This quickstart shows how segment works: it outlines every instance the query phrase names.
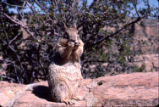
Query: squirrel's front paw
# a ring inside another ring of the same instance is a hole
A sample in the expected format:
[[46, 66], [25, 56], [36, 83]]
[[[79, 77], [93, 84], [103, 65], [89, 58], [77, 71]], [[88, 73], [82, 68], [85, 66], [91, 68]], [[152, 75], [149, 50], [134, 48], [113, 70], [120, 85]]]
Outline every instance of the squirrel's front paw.
[[69, 48], [70, 47], [74, 47], [75, 45], [75, 43], [71, 41], [69, 42], [68, 43]]
[[80, 44], [80, 42], [75, 42], [75, 46], [79, 46]]

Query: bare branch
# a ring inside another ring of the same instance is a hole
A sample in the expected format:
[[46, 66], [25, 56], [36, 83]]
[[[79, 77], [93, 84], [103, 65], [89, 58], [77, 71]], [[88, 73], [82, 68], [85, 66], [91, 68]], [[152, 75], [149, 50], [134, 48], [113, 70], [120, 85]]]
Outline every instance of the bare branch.
[[98, 1], [99, 0], [94, 0], [89, 7], [90, 10]]
[[42, 6], [41, 5], [37, 0], [35, 0], [35, 3], [46, 13], [48, 13], [48, 11], [46, 10], [47, 9]]
[[[2, 3], [3, 3], [10, 6], [18, 7], [23, 8], [25, 6], [21, 6], [12, 4], [5, 2], [2, 1]], [[24, 3], [25, 3], [25, 2], [24, 1]]]
[[4, 15], [5, 16], [11, 21], [19, 25], [25, 29], [32, 37], [36, 40], [36, 39], [33, 34], [29, 29], [30, 28], [22, 23], [24, 22], [20, 22], [22, 21], [16, 19], [16, 20], [11, 17], [5, 13], [3, 13]]
[[132, 3], [135, 9], [137, 16], [140, 17], [139, 13], [137, 9], [137, 1], [136, 0], [132, 2], [134, 3]]
[[113, 33], [97, 41], [90, 45], [96, 45], [104, 41], [105, 40], [106, 40], [110, 37], [112, 37], [117, 34], [121, 32], [121, 31], [125, 29], [131, 25], [136, 23], [142, 19], [143, 18], [139, 17], [137, 19], [125, 25], [120, 29]]
[[52, 19], [50, 16], [48, 11], [45, 7], [41, 6], [41, 4], [36, 0], [35, 1], [35, 3], [45, 12], [49, 19]]
[[27, 1], [26, 3], [34, 14], [36, 13], [35, 9], [33, 8], [32, 8], [31, 4]]
[[24, 28], [27, 28], [27, 26], [23, 24], [23, 23], [16, 19], [16, 20], [11, 17], [5, 13], [3, 13], [8, 19], [17, 24]]
[[9, 41], [9, 44], [12, 44], [13, 40], [14, 42], [20, 34], [20, 31], [13, 39]]
[[2, 28], [4, 33], [7, 40], [7, 44], [9, 42], [9, 38], [7, 34], [6, 30], [4, 30], [4, 25], [3, 28]]

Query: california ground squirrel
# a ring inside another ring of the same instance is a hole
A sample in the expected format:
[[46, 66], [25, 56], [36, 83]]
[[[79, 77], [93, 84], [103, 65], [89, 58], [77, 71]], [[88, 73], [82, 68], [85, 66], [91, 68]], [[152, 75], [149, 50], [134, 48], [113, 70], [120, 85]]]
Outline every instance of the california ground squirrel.
[[81, 97], [77, 95], [79, 86], [82, 79], [81, 71], [80, 58], [83, 52], [83, 48], [84, 44], [80, 38], [79, 34], [78, 36], [78, 31], [76, 27], [76, 26], [69, 28], [65, 25], [64, 25], [66, 33], [67, 33], [68, 37], [69, 38], [63, 38], [58, 41], [56, 48], [56, 53], [54, 57], [53, 63], [49, 65], [49, 76], [48, 83], [51, 90], [51, 95], [53, 100], [59, 102], [63, 102], [69, 104], [73, 103], [74, 100], [80, 100], [81, 98]]

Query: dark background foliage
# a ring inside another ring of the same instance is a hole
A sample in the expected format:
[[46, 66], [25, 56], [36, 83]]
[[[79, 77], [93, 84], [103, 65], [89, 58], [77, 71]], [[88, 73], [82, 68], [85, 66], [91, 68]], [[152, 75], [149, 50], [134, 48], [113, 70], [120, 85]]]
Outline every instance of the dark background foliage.
[[[134, 52], [131, 48], [131, 44], [133, 40], [132, 34], [134, 33], [134, 24], [145, 18], [157, 18], [157, 7], [153, 7], [150, 5], [148, 0], [94, 0], [90, 3], [86, 0], [18, 0], [2, 0], [0, 3], [0, 58], [1, 67], [5, 70], [5, 75], [0, 75], [0, 79], [4, 80], [8, 80], [13, 82], [24, 83], [29, 83], [34, 82], [41, 79], [46, 80], [48, 67], [52, 60], [55, 50], [55, 45], [58, 39], [58, 38], [62, 37], [65, 33], [63, 26], [64, 23], [71, 27], [75, 23], [77, 24], [78, 28], [82, 28], [79, 32], [81, 38], [85, 44], [83, 56], [81, 58], [82, 69], [82, 73], [85, 78], [89, 77], [94, 78], [102, 76], [106, 74], [116, 74], [125, 72], [129, 73], [135, 71], [143, 71], [144, 65], [140, 68], [132, 64], [133, 58], [136, 54], [141, 54], [138, 52]], [[91, 71], [90, 65], [95, 65], [95, 68], [93, 72], [89, 72]], [[144, 6], [137, 8], [137, 6], [142, 2]], [[114, 30], [105, 29], [106, 27], [113, 28]], [[15, 11], [11, 11], [12, 8]]]

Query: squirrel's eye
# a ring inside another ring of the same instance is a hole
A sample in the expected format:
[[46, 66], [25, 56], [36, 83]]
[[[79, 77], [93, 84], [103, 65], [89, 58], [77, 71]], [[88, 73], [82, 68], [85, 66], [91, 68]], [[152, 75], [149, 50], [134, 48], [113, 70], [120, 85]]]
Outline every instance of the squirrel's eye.
[[64, 39], [65, 38], [69, 39], [69, 36], [66, 32], [64, 35]]

